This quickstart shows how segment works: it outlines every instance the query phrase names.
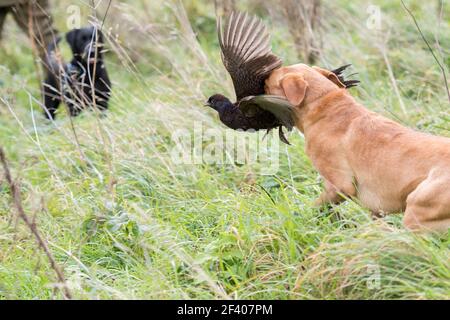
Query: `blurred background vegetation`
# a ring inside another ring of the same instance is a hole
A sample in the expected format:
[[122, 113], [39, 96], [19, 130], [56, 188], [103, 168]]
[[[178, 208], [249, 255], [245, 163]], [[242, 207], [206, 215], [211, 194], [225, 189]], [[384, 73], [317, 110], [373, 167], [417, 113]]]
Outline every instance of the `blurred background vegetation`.
[[[288, 64], [304, 62], [332, 69], [351, 62], [361, 84], [351, 93], [367, 107], [411, 127], [450, 137], [450, 118], [449, 105], [441, 71], [400, 1], [269, 1], [263, 0], [229, 1], [184, 0], [180, 1], [112, 1], [103, 29], [108, 39], [107, 67], [114, 86], [111, 107], [105, 119], [89, 111], [71, 120], [61, 108], [57, 122], [46, 122], [41, 114], [39, 87], [29, 41], [9, 16], [0, 45], [0, 144], [5, 150], [14, 174], [19, 180], [26, 212], [34, 219], [61, 267], [74, 297], [83, 299], [170, 298], [300, 299], [305, 298], [403, 299], [450, 298], [450, 236], [415, 236], [402, 228], [400, 214], [375, 221], [358, 203], [350, 201], [322, 212], [310, 206], [322, 187], [318, 176], [303, 151], [303, 139], [297, 131], [288, 137], [294, 146], [280, 148], [280, 171], [269, 176], [258, 175], [258, 164], [180, 165], [171, 161], [170, 152], [174, 145], [170, 135], [180, 128], [192, 132], [195, 121], [201, 121], [206, 129], [221, 126], [213, 113], [201, 107], [206, 98], [217, 91], [232, 94], [231, 82], [221, 63], [215, 27], [215, 17], [234, 8], [262, 16], [272, 35], [273, 51]], [[17, 219], [3, 176], [0, 180], [0, 298], [33, 299], [62, 298], [54, 273], [26, 227]], [[408, 0], [404, 2], [414, 14], [447, 73], [450, 65], [450, 7], [448, 2]], [[82, 25], [104, 16], [109, 1], [94, 1], [99, 5], [95, 11], [86, 1], [51, 1], [52, 13], [60, 32], [67, 32], [67, 7], [75, 4], [82, 10]], [[372, 25], [373, 12], [379, 9], [381, 16], [379, 28]], [[61, 43], [64, 58], [71, 59], [67, 44]]]

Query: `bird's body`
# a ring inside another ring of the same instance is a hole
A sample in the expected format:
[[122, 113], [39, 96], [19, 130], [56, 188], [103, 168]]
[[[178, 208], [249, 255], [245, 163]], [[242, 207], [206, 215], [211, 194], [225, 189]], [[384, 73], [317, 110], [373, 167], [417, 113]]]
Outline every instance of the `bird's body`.
[[240, 108], [238, 103], [233, 103], [225, 97], [221, 95], [216, 95], [210, 98], [210, 102], [215, 104], [217, 107], [215, 108], [219, 115], [221, 122], [231, 129], [247, 131], [248, 130], [253, 130], [257, 131], [263, 129], [270, 129], [282, 125], [272, 113], [262, 110], [253, 116], [247, 116]]
[[248, 117], [241, 111], [237, 105], [233, 104], [228, 108], [227, 108], [221, 113], [219, 113], [219, 118], [223, 124], [232, 129], [237, 130], [241, 130], [245, 131], [250, 130], [259, 131], [257, 130], [267, 129], [269, 130], [282, 125], [270, 112], [266, 111], [261, 112], [260, 116], [252, 117]]
[[217, 94], [209, 98], [207, 104], [218, 112], [220, 121], [232, 130], [253, 131], [265, 130], [269, 131], [274, 128], [278, 128], [280, 140], [288, 145], [289, 143], [282, 130], [282, 126], [286, 126], [290, 130], [294, 127], [293, 114], [293, 108], [286, 99], [280, 97], [267, 95], [245, 97], [238, 102], [233, 103], [223, 95]]

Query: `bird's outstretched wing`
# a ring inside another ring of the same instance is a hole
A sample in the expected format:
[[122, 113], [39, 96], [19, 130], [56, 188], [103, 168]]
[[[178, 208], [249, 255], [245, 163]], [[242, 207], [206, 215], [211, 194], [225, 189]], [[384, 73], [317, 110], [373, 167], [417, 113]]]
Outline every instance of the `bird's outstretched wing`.
[[348, 64], [330, 71], [333, 73], [334, 73], [345, 86], [346, 89], [356, 86], [361, 81], [357, 80], [346, 80], [343, 74], [343, 72], [352, 64]]
[[270, 37], [265, 26], [259, 18], [250, 16], [246, 13], [237, 13], [233, 12], [226, 20], [222, 29], [221, 19], [217, 18], [217, 28], [222, 60], [232, 79], [236, 95], [237, 101], [247, 96], [254, 95], [264, 94], [264, 83], [266, 79], [274, 69], [279, 68], [282, 64], [281, 59], [274, 55], [271, 50]]
[[291, 131], [295, 124], [294, 106], [286, 99], [282, 97], [278, 96], [270, 95], [261, 95], [257, 96], [249, 96], [244, 98], [240, 100], [239, 104], [239, 108], [245, 116], [250, 117], [258, 117], [262, 113], [264, 113], [264, 111], [269, 112], [275, 116], [282, 125]]

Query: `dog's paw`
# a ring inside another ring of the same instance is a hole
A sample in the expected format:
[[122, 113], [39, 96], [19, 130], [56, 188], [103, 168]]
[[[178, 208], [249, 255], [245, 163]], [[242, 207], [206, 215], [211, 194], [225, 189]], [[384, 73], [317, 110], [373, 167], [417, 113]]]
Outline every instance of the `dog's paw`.
[[322, 208], [326, 207], [330, 208], [331, 206], [330, 202], [324, 201], [322, 197], [320, 197], [316, 199], [313, 202], [312, 206], [316, 208]]

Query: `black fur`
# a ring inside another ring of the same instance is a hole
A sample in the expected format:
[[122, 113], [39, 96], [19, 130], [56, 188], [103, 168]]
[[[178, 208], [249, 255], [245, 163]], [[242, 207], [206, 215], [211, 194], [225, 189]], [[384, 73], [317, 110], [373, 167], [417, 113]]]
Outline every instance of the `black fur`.
[[[74, 29], [66, 34], [66, 40], [70, 46], [73, 54], [73, 57], [70, 63], [65, 64], [61, 67], [55, 56], [55, 50], [60, 38], [55, 42], [50, 44], [48, 49], [47, 60], [49, 72], [44, 83], [45, 115], [50, 119], [54, 119], [56, 111], [62, 101], [66, 104], [72, 116], [76, 116], [86, 107], [95, 107], [102, 111], [107, 109], [111, 91], [111, 85], [103, 59], [103, 36], [101, 32], [93, 27], [86, 27], [88, 28]], [[92, 88], [95, 88], [93, 98]]]

